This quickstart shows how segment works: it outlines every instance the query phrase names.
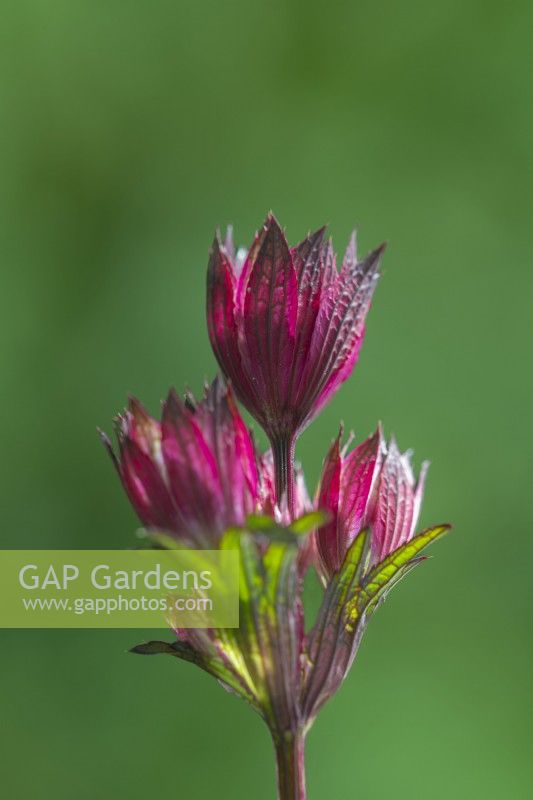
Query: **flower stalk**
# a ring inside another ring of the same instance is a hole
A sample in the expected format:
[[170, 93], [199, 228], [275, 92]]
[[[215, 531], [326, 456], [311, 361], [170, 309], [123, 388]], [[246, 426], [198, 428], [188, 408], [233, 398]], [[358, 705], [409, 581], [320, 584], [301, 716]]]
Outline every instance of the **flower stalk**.
[[295, 447], [296, 439], [294, 435], [287, 434], [276, 438], [272, 441], [272, 450], [274, 463], [275, 483], [275, 490], [278, 506], [282, 506], [285, 497], [288, 513], [290, 519], [294, 519], [295, 503], [295, 486], [294, 473]]
[[303, 730], [278, 736], [274, 736], [273, 739], [276, 757], [278, 789], [278, 800], [306, 800], [304, 751], [305, 747], [305, 735]]

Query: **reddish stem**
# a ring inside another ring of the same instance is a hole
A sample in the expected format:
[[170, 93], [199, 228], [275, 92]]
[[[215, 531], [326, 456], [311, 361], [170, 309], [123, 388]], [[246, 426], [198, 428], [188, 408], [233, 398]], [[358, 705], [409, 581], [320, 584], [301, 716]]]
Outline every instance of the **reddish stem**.
[[295, 447], [295, 436], [279, 436], [271, 442], [274, 461], [275, 479], [276, 501], [279, 507], [282, 508], [284, 496], [286, 498], [287, 508], [291, 522], [294, 518], [295, 492], [294, 469]]
[[305, 741], [305, 734], [301, 732], [287, 734], [274, 738], [274, 745], [276, 754], [278, 787], [278, 800], [306, 800], [305, 775], [304, 753]]

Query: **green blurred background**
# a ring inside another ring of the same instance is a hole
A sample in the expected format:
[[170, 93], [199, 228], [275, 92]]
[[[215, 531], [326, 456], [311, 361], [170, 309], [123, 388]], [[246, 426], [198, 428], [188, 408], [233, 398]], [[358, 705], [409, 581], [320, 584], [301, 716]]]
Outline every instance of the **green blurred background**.
[[[169, 385], [199, 387], [215, 368], [204, 325], [204, 273], [214, 226], [234, 222], [237, 241], [246, 244], [272, 207], [294, 242], [327, 220], [340, 251], [356, 223], [364, 252], [386, 238], [390, 244], [356, 373], [301, 441], [298, 452], [313, 484], [340, 417], [362, 437], [381, 419], [417, 457], [432, 459], [422, 523], [453, 521], [455, 533], [433, 549], [434, 558], [402, 584], [372, 623], [348, 681], [322, 714], [308, 740], [308, 778], [310, 798], [525, 798], [531, 796], [532, 587], [528, 569], [533, 553], [526, 499], [531, 491], [531, 226], [533, 126], [530, 41], [533, 7], [529, 2], [339, 2], [130, 2], [15, 0], [3, 3], [0, 36], [0, 156], [2, 448], [2, 548], [128, 547], [137, 525], [94, 430], [106, 426], [133, 391], [155, 412]], [[268, 734], [251, 711], [194, 668], [168, 659], [142, 659], [125, 653], [145, 632], [2, 631], [1, 671], [2, 789], [11, 798], [67, 799], [172, 797], [273, 798], [274, 774]]]

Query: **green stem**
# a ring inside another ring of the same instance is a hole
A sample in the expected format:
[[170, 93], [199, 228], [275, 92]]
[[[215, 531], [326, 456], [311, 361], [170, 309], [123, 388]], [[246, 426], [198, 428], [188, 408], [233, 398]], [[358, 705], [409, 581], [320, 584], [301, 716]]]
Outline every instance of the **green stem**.
[[283, 498], [286, 496], [287, 507], [291, 522], [294, 518], [295, 492], [294, 470], [295, 444], [296, 440], [294, 436], [278, 436], [271, 443], [274, 461], [276, 498], [276, 501], [281, 508]]
[[305, 741], [305, 735], [302, 731], [273, 738], [276, 755], [278, 787], [278, 800], [306, 800], [305, 775], [304, 753]]

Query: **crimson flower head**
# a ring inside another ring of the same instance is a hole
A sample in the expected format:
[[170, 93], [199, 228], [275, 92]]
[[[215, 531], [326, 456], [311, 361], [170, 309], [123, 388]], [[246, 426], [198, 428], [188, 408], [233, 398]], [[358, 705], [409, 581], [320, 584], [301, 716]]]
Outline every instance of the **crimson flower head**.
[[404, 575], [425, 559], [420, 553], [425, 547], [448, 531], [450, 525], [438, 525], [415, 534], [427, 465], [423, 465], [419, 479], [415, 481], [410, 462], [409, 453], [401, 454], [394, 439], [386, 447], [380, 430], [348, 454], [340, 449], [337, 439], [326, 458], [317, 501], [330, 512], [330, 521], [315, 534], [316, 565], [325, 587], [323, 602], [315, 625], [309, 634], [307, 648], [309, 662], [314, 665], [306, 687], [304, 711], [307, 715], [315, 715], [325, 702], [336, 692], [350, 669], [368, 622], [390, 590]]
[[164, 403], [161, 423], [152, 418], [137, 400], [132, 398], [126, 411], [115, 419], [119, 453], [117, 457], [107, 436], [101, 435], [111, 455], [129, 499], [141, 521], [148, 528], [167, 532], [194, 546], [207, 547], [216, 546], [224, 530], [233, 525], [242, 525], [249, 514], [258, 510], [271, 512], [275, 508], [271, 472], [271, 459], [257, 455], [252, 438], [236, 406], [232, 392], [222, 379], [218, 378], [206, 390], [203, 400], [198, 403], [190, 393], [184, 401], [172, 389]]
[[348, 453], [340, 448], [340, 435], [333, 444], [325, 460], [316, 504], [330, 513], [330, 521], [316, 534], [315, 541], [319, 573], [326, 581], [341, 568], [348, 550], [361, 531], [367, 527], [370, 531], [371, 563], [379, 563], [399, 547], [413, 538], [418, 519], [428, 464], [424, 461], [419, 479], [415, 481], [410, 462], [410, 452], [401, 454], [394, 438], [386, 445], [380, 427], [375, 434]]
[[290, 466], [296, 437], [312, 420], [350, 374], [356, 362], [364, 336], [365, 320], [378, 277], [378, 269], [384, 246], [379, 247], [361, 261], [357, 260], [355, 234], [351, 239], [339, 272], [331, 242], [326, 240], [324, 227], [291, 249], [275, 217], [269, 215], [247, 254], [235, 253], [230, 234], [223, 243], [217, 234], [210, 255], [207, 283], [207, 317], [210, 340], [221, 369], [231, 381], [238, 397], [268, 434], [276, 463], [278, 500], [284, 491], [291, 492]]

